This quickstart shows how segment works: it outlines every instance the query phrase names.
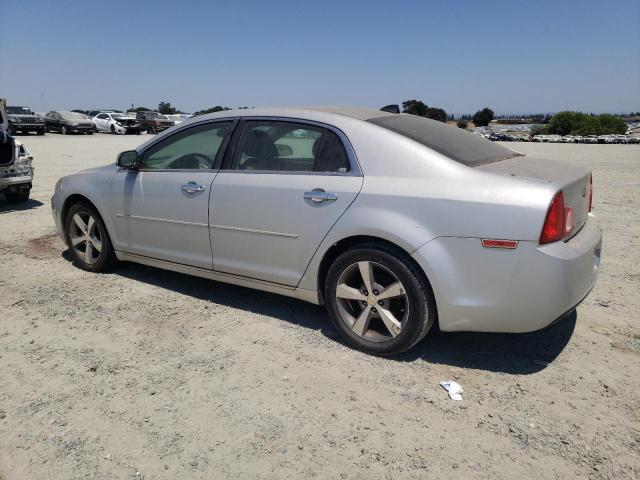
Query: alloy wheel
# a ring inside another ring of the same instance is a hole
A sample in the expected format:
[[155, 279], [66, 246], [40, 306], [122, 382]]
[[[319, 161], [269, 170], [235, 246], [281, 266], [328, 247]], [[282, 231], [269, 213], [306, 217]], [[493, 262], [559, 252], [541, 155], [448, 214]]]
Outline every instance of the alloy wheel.
[[399, 335], [404, 327], [409, 316], [409, 300], [405, 288], [402, 283], [394, 273], [386, 267], [378, 263], [369, 261], [360, 261], [345, 268], [339, 278], [336, 290], [336, 302], [341, 319], [353, 332], [364, 339], [375, 342], [382, 342], [390, 340]]
[[102, 250], [102, 240], [100, 232], [95, 219], [92, 215], [86, 212], [79, 212], [74, 214], [70, 226], [70, 237], [71, 245], [79, 259], [83, 260], [86, 264], [94, 264], [98, 259]]

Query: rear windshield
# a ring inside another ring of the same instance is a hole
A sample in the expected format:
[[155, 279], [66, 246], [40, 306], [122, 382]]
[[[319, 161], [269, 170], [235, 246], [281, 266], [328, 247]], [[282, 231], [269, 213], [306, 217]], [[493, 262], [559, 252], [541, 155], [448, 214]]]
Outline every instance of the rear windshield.
[[369, 122], [387, 129], [411, 139], [452, 159], [468, 166], [477, 166], [521, 155], [509, 149], [472, 133], [444, 123], [418, 116], [407, 114], [397, 114], [368, 119]]

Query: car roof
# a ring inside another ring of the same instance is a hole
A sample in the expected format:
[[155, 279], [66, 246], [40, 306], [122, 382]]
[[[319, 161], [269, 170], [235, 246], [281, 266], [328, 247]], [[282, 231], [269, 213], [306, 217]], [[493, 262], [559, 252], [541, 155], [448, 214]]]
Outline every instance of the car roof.
[[230, 110], [222, 111], [208, 114], [197, 117], [198, 119], [231, 117], [238, 116], [268, 116], [281, 117], [302, 118], [312, 120], [322, 120], [337, 115], [363, 121], [381, 117], [398, 115], [371, 108], [347, 107], [325, 106], [311, 106], [309, 107], [272, 107]]

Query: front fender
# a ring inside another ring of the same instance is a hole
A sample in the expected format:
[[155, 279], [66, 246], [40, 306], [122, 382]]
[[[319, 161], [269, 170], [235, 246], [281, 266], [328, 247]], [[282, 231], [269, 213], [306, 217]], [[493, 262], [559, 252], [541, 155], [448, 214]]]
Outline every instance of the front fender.
[[114, 248], [117, 249], [121, 242], [117, 237], [110, 212], [109, 200], [110, 184], [118, 168], [114, 165], [83, 171], [63, 178], [60, 189], [54, 193], [52, 200], [52, 207], [60, 235], [64, 238], [63, 231], [63, 213], [69, 206], [69, 201], [78, 196], [83, 197], [94, 206], [102, 218]]

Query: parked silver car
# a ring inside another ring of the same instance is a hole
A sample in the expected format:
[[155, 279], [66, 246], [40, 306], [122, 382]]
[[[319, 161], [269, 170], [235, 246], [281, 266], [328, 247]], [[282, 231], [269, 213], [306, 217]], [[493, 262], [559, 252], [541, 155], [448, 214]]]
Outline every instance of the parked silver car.
[[599, 266], [602, 233], [591, 213], [591, 174], [588, 169], [549, 160], [529, 158], [463, 130], [420, 117], [370, 109], [260, 109], [228, 111], [196, 117], [151, 139], [136, 150], [121, 153], [115, 164], [76, 173], [58, 180], [52, 202], [54, 220], [78, 267], [99, 272], [121, 259], [290, 296], [317, 304], [324, 303], [335, 326], [350, 345], [374, 354], [391, 354], [406, 350], [421, 340], [436, 322], [445, 331], [527, 332], [547, 326], [579, 304], [594, 286]]

